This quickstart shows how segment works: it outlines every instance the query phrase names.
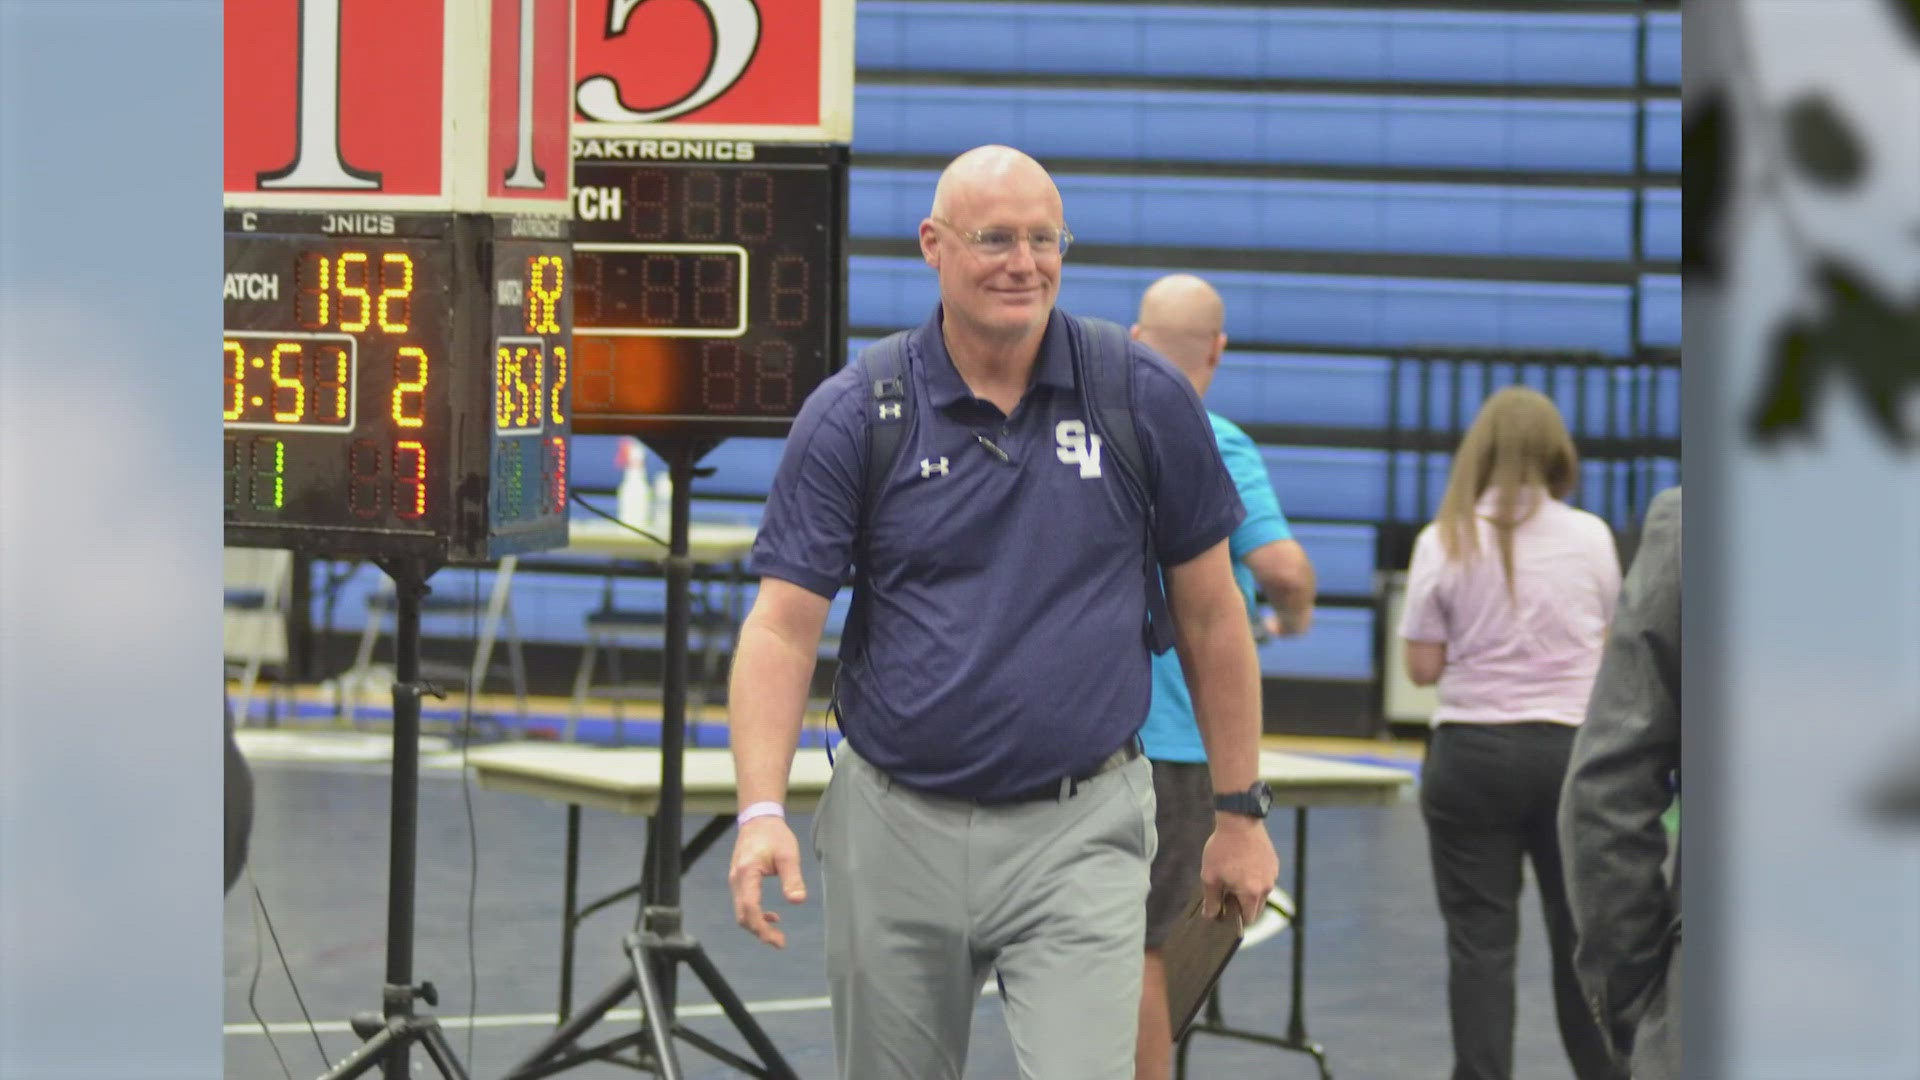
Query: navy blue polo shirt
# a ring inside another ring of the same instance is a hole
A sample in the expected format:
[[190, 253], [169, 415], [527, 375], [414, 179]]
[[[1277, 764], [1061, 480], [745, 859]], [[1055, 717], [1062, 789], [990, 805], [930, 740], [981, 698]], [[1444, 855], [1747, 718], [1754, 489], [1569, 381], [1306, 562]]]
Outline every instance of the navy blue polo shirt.
[[[945, 351], [938, 310], [908, 338], [907, 389], [915, 398], [914, 414], [871, 520], [867, 647], [843, 662], [839, 685], [846, 737], [863, 757], [902, 784], [940, 794], [989, 800], [1085, 771], [1123, 744], [1142, 724], [1151, 698], [1150, 655], [1145, 641], [1144, 516], [1104, 447], [1093, 446], [1076, 381], [1066, 314], [1054, 310], [1041, 344], [1034, 382], [1011, 416], [970, 392]], [[877, 403], [851, 364], [824, 382], [806, 401], [790, 432], [751, 557], [752, 569], [831, 598], [850, 572], [864, 492], [869, 418]], [[1156, 549], [1163, 565], [1180, 565], [1227, 538], [1245, 514], [1199, 400], [1185, 376], [1148, 348], [1133, 342], [1131, 375], [1143, 452], [1156, 483]], [[978, 440], [982, 434], [1006, 453], [1004, 461]]]

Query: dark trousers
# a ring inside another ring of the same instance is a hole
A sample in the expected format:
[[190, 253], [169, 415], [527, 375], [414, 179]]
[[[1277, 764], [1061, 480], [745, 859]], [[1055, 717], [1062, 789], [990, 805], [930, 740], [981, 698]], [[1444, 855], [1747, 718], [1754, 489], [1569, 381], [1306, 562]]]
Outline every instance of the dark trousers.
[[1556, 1011], [1562, 1040], [1578, 1080], [1624, 1080], [1584, 1002], [1573, 967], [1574, 931], [1566, 895], [1555, 822], [1559, 795], [1576, 729], [1549, 721], [1491, 725], [1443, 723], [1434, 732], [1422, 773], [1421, 808], [1427, 824], [1437, 897], [1447, 930], [1450, 1012], [1455, 1061], [1451, 1080], [1512, 1080], [1515, 1015], [1515, 964], [1523, 861], [1531, 859], [1540, 893], [1551, 952]]

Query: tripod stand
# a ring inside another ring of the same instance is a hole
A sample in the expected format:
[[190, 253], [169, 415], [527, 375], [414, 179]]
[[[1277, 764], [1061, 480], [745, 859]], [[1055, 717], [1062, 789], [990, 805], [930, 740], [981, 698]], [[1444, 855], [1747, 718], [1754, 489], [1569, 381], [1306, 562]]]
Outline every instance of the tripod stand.
[[428, 591], [426, 580], [435, 568], [419, 558], [393, 558], [377, 562], [394, 581], [397, 605], [395, 680], [393, 687], [393, 753], [391, 788], [387, 958], [382, 1013], [358, 1013], [351, 1022], [354, 1031], [366, 1041], [320, 1080], [351, 1080], [381, 1066], [383, 1080], [409, 1080], [409, 1048], [419, 1042], [445, 1080], [469, 1080], [435, 1019], [414, 1014], [415, 997], [437, 1005], [437, 992], [431, 983], [412, 984], [420, 719], [420, 699], [423, 693], [439, 694], [420, 680], [420, 601]]
[[[683, 769], [691, 565], [689, 557], [690, 491], [695, 463], [708, 446], [678, 441], [655, 449], [668, 464], [672, 483], [669, 553], [665, 563], [666, 607], [661, 735], [661, 784], [657, 809], [650, 819], [641, 882], [642, 918], [622, 943], [631, 970], [569, 1019], [507, 1075], [506, 1080], [536, 1080], [597, 1059], [628, 1064], [668, 1080], [679, 1080], [683, 1076], [672, 1040], [677, 1038], [746, 1074], [771, 1080], [798, 1079], [698, 942], [683, 930], [681, 905]], [[683, 963], [693, 970], [760, 1061], [756, 1063], [679, 1024], [675, 1019], [677, 965]], [[629, 995], [638, 994], [642, 1011], [640, 1030], [594, 1047], [578, 1049], [575, 1041]], [[616, 1056], [630, 1047], [640, 1050], [636, 1060]]]

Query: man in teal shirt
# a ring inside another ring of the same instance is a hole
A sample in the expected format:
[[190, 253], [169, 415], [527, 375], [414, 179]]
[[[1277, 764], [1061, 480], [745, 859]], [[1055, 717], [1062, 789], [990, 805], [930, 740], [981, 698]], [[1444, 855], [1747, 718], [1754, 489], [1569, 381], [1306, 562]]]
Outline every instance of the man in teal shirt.
[[[1153, 765], [1159, 845], [1151, 870], [1142, 997], [1135, 1069], [1136, 1080], [1166, 1080], [1170, 1072], [1171, 1044], [1165, 973], [1159, 946], [1200, 888], [1202, 853], [1214, 826], [1213, 788], [1189, 690], [1175, 650], [1154, 658], [1152, 704], [1139, 736]], [[1268, 634], [1295, 635], [1307, 630], [1313, 608], [1315, 577], [1311, 564], [1281, 511], [1256, 445], [1238, 426], [1209, 411], [1215, 439], [1247, 514], [1228, 539], [1234, 574], [1247, 603], [1249, 618], [1260, 624], [1255, 603], [1256, 583], [1277, 613], [1263, 624]], [[1175, 274], [1156, 281], [1144, 294], [1132, 336], [1162, 354], [1185, 374], [1203, 399], [1220, 364], [1225, 343], [1223, 301], [1209, 284], [1193, 275]]]

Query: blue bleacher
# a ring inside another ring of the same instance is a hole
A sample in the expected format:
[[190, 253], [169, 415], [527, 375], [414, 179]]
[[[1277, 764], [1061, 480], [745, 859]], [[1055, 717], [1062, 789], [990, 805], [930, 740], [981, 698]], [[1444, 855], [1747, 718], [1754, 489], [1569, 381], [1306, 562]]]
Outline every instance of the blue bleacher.
[[[1101, 160], [1626, 174], [1633, 172], [1636, 105], [1617, 101], [1426, 97], [1386, 95], [884, 85], [856, 86], [855, 152], [949, 156], [990, 141], [1012, 144], [1040, 158], [1071, 157]], [[1668, 124], [1662, 102], [1649, 102], [1649, 157], [1679, 166], [1678, 106]]]
[[[1241, 341], [1370, 348], [1431, 346], [1573, 350], [1623, 356], [1628, 350], [1630, 289], [1622, 286], [1209, 271], [1208, 277], [1226, 301], [1228, 335]], [[890, 329], [920, 324], [929, 315], [937, 298], [937, 281], [920, 260], [853, 256], [849, 260], [849, 321], [861, 329]], [[1142, 290], [1169, 269], [1077, 265], [1062, 276], [1059, 304], [1076, 313], [1131, 323]]]
[[[995, 0], [862, 0], [857, 7], [855, 152], [943, 158], [984, 142], [1012, 143], [1042, 158], [1156, 167], [1156, 175], [1090, 175], [1098, 163], [1055, 177], [1082, 245], [1163, 249], [1586, 260], [1627, 265], [1637, 243], [1647, 260], [1678, 260], [1681, 202], [1677, 189], [1631, 187], [1637, 164], [1664, 174], [1681, 168], [1679, 101], [1583, 91], [1634, 88], [1644, 18], [1646, 83], [1664, 93], [1681, 82], [1680, 16], [1578, 10], [1466, 11], [1107, 2], [1018, 4]], [[1333, 429], [1368, 438], [1372, 448], [1262, 446], [1276, 491], [1332, 602], [1317, 611], [1312, 635], [1263, 644], [1260, 663], [1267, 676], [1359, 680], [1374, 677], [1373, 610], [1341, 604], [1371, 597], [1382, 525], [1431, 517], [1445, 485], [1451, 455], [1380, 450], [1390, 429], [1452, 432], [1494, 388], [1520, 380], [1553, 396], [1577, 436], [1680, 435], [1680, 372], [1631, 360], [1643, 345], [1678, 347], [1681, 337], [1680, 278], [1648, 273], [1635, 285], [1205, 271], [1226, 300], [1231, 345], [1208, 404], [1248, 427]], [[850, 258], [848, 324], [866, 333], [919, 325], [936, 301], [935, 276], [916, 258]], [[757, 523], [785, 440], [732, 438], [710, 453], [693, 492], [696, 518]], [[935, 172], [868, 165], [852, 170], [850, 236], [906, 240], [929, 207]], [[602, 604], [602, 578], [525, 575], [515, 589], [516, 618], [527, 641], [579, 642], [584, 616]], [[1574, 503], [1627, 527], [1655, 491], [1678, 481], [1678, 460], [1585, 460]], [[1147, 284], [1170, 269], [1091, 265], [1078, 255], [1062, 277], [1061, 307], [1128, 323]], [[1487, 182], [1344, 181], [1220, 175], [1217, 166], [1513, 173]], [[1401, 360], [1396, 401], [1394, 349], [1433, 348], [1579, 351], [1597, 356], [1588, 366]], [[571, 461], [575, 487], [603, 491], [618, 485], [614, 437], [577, 436]], [[363, 571], [337, 605], [336, 625], [357, 630], [378, 573]], [[1324, 92], [1199, 89], [1178, 80], [1330, 82]], [[662, 582], [623, 579], [614, 586], [622, 608], [660, 608]], [[439, 590], [488, 589], [492, 574], [446, 569], [433, 580]], [[850, 595], [843, 589], [832, 607], [823, 655], [832, 655]], [[1045, 85], [1059, 75], [1090, 77], [1086, 86]], [[1614, 187], [1581, 186], [1574, 178], [1621, 178]], [[1298, 347], [1298, 352], [1246, 351], [1246, 343]], [[1156, 88], [1094, 81], [1170, 79]], [[457, 637], [466, 624], [427, 627]]]
[[[1290, 516], [1363, 522], [1388, 520], [1388, 451], [1372, 449], [1267, 446], [1260, 448], [1281, 505]], [[1416, 523], [1431, 518], [1444, 491], [1452, 455], [1432, 452], [1422, 461], [1418, 454], [1402, 454], [1394, 470], [1394, 520]], [[1645, 506], [1628, 506], [1624, 494], [1633, 463], [1625, 461], [1583, 461], [1582, 480], [1570, 502], [1609, 519], [1615, 527], [1626, 527]], [[1661, 476], [1678, 476], [1676, 462], [1649, 468]]]
[[1653, 100], [1647, 102], [1644, 120], [1645, 130], [1645, 162], [1648, 169], [1657, 172], [1679, 173], [1682, 168], [1682, 110], [1679, 102], [1670, 100]]
[[1370, 608], [1316, 606], [1311, 631], [1299, 637], [1272, 639], [1260, 645], [1258, 651], [1261, 672], [1267, 677], [1354, 680], [1372, 679], [1374, 672], [1374, 611]]
[[[1124, 4], [937, 3], [864, 0], [857, 8], [856, 62], [863, 71], [886, 70], [1024, 75], [1073, 74], [1118, 76], [1605, 87], [1625, 87], [1634, 84], [1637, 22], [1635, 15], [1305, 9], [1218, 8]], [[1658, 38], [1656, 53], [1664, 64], [1669, 47], [1677, 71], [1678, 19], [1671, 33]]]
[[[1398, 411], [1392, 408], [1392, 362], [1385, 357], [1227, 352], [1208, 397], [1215, 410], [1239, 423], [1383, 431], [1397, 422], [1402, 429], [1454, 430], [1453, 361], [1426, 362], [1428, 407], [1424, 417], [1419, 408], [1422, 364], [1402, 363]], [[1648, 371], [1625, 365], [1598, 365], [1579, 370], [1563, 365], [1550, 372], [1542, 365], [1482, 364], [1470, 362], [1460, 365], [1460, 428], [1471, 421], [1477, 407], [1495, 389], [1518, 382], [1552, 396], [1576, 437], [1603, 437], [1641, 430], [1632, 412], [1634, 400], [1656, 394], [1659, 407], [1652, 419], [1653, 433], [1662, 438], [1678, 438], [1678, 370]]]
[[1681, 193], [1674, 189], [1649, 189], [1645, 194], [1642, 228], [1643, 254], [1650, 259], [1676, 261], [1681, 257]]
[[[1630, 191], [1512, 186], [1300, 181], [1221, 177], [1103, 176], [1063, 175], [1056, 177], [1076, 239], [1087, 244], [1620, 260], [1631, 255], [1632, 195]], [[850, 234], [857, 238], [913, 237], [928, 208], [938, 173], [929, 171], [859, 168], [851, 172]]]
[[1682, 84], [1682, 21], [1679, 12], [1649, 13], [1647, 20], [1647, 53], [1646, 74], [1648, 82], [1654, 85], [1677, 87]]
[[1317, 580], [1317, 591], [1321, 596], [1364, 597], [1372, 595], [1378, 529], [1371, 525], [1292, 522], [1292, 531], [1312, 562]]
[[1679, 348], [1682, 343], [1682, 293], [1680, 276], [1648, 274], [1642, 277], [1640, 285], [1641, 323], [1641, 339], [1648, 346]]

